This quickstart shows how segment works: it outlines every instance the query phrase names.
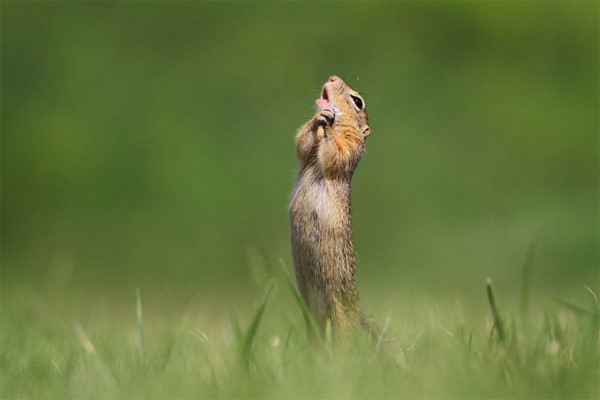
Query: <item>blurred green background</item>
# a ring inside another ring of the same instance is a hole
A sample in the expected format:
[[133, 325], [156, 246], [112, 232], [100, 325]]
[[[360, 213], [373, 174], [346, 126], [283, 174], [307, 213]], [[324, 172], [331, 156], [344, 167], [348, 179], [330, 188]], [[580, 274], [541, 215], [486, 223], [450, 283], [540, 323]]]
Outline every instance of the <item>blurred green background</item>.
[[452, 298], [474, 294], [483, 298], [483, 279], [490, 275], [505, 294], [519, 289], [526, 250], [538, 238], [532, 273], [534, 291], [566, 297], [587, 285], [598, 291], [599, 239], [599, 53], [598, 2], [378, 2], [358, 3], [118, 2], [2, 2], [2, 83], [2, 293], [22, 288], [86, 293], [87, 297], [132, 295], [133, 286], [162, 299], [188, 299], [200, 293], [236, 299], [255, 291], [252, 274], [277, 274], [281, 259], [290, 266], [287, 203], [296, 165], [293, 140], [296, 129], [312, 116], [314, 101], [329, 74], [340, 75], [365, 96], [372, 132], [353, 182], [353, 219], [363, 300], [369, 303], [405, 292]]

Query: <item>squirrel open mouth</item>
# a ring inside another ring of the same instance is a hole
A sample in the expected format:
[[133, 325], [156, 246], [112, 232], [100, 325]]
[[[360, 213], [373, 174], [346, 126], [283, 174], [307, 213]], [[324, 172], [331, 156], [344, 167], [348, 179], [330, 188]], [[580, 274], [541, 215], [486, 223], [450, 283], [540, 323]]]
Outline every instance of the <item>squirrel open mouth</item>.
[[325, 84], [322, 90], [321, 95], [316, 101], [316, 105], [317, 109], [323, 109], [330, 106], [328, 91], [328, 90]]
[[328, 91], [326, 85], [322, 88], [321, 98], [327, 101], [329, 101], [328, 95]]

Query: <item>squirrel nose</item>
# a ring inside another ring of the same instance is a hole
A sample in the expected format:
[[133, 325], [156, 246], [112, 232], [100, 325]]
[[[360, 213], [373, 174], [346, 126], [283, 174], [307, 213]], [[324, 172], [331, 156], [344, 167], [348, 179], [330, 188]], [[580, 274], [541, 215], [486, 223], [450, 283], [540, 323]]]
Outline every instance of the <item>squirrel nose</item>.
[[337, 76], [330, 76], [328, 80], [330, 82], [334, 82], [339, 79]]

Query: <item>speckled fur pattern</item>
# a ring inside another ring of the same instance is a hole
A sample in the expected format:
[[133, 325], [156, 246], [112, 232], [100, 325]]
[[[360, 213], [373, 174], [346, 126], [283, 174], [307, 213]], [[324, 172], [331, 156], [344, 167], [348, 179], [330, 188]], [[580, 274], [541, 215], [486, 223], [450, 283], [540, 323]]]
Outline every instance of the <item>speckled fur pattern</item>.
[[292, 254], [298, 287], [306, 302], [322, 329], [329, 319], [335, 336], [344, 336], [362, 323], [358, 303], [358, 292], [355, 285], [356, 262], [352, 238], [350, 191], [352, 175], [362, 155], [366, 136], [370, 133], [364, 102], [358, 93], [353, 90], [340, 78], [330, 77], [324, 86], [321, 98], [316, 101], [317, 109], [316, 115], [300, 129], [296, 136], [296, 149], [299, 167], [289, 209], [290, 213]]

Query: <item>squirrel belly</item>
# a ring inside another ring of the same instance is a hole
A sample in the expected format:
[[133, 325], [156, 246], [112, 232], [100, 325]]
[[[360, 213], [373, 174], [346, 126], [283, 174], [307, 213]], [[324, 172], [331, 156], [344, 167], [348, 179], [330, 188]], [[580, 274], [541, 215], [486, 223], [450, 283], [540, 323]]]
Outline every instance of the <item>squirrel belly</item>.
[[360, 317], [358, 307], [358, 293], [355, 286], [355, 258], [351, 235], [350, 206], [350, 182], [315, 179], [313, 171], [308, 170], [298, 178], [290, 208], [292, 249], [296, 278], [300, 291], [319, 325], [324, 328], [329, 319], [334, 330], [347, 331], [357, 324]]
[[352, 237], [350, 191], [352, 176], [362, 154], [366, 137], [370, 132], [364, 101], [360, 95], [339, 78], [332, 75], [324, 85], [321, 96], [316, 102], [317, 112], [296, 134], [296, 151], [299, 162], [299, 168], [290, 203], [290, 235], [295, 274], [299, 289], [313, 315], [322, 329], [330, 322], [334, 333], [343, 335], [361, 325], [362, 318], [358, 306], [358, 292], [355, 285], [356, 261]]

